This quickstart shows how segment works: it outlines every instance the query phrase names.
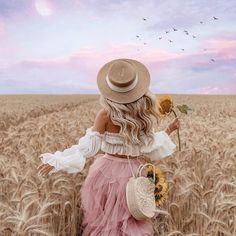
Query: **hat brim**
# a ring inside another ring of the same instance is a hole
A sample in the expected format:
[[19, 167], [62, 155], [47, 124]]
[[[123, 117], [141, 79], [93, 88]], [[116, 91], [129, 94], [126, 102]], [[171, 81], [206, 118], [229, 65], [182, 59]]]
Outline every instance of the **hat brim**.
[[[116, 59], [109, 62], [102, 66], [102, 67], [99, 71], [97, 77], [97, 83], [100, 93], [105, 97], [115, 102], [119, 103], [123, 103], [123, 104], [132, 102], [139, 99], [141, 97], [148, 91], [150, 83], [150, 75], [148, 70], [145, 65], [140, 62], [137, 61], [132, 59], [120, 58], [122, 59]], [[135, 87], [131, 90], [127, 92], [117, 92], [111, 89], [110, 88], [107, 83], [105, 79], [108, 73], [111, 64], [119, 60], [125, 60], [132, 64], [135, 68], [137, 72], [138, 76], [138, 81]]]

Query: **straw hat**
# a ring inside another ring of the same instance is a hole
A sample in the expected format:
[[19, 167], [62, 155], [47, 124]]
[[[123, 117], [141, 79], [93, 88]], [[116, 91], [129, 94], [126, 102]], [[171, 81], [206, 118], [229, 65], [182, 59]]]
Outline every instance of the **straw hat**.
[[97, 84], [101, 94], [105, 97], [115, 102], [124, 104], [132, 102], [139, 99], [141, 97], [148, 91], [150, 83], [150, 75], [148, 69], [141, 63], [135, 60], [131, 59], [122, 58], [120, 59], [116, 59], [109, 62], [102, 66], [98, 73], [97, 78]]

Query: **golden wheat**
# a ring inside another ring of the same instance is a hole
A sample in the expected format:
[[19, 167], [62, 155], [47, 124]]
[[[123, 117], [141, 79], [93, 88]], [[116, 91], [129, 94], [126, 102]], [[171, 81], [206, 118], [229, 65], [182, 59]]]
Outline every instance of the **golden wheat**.
[[[92, 126], [97, 111], [101, 108], [96, 95], [1, 95], [0, 100], [0, 236], [23, 235], [81, 235], [83, 230], [81, 226], [83, 215], [80, 205], [80, 188], [88, 172], [89, 166], [93, 163], [93, 158], [88, 159], [84, 170], [76, 174], [70, 174], [60, 171], [44, 178], [37, 175], [37, 168], [41, 163], [39, 157], [41, 153], [63, 150], [77, 143], [80, 137], [84, 135], [86, 128]], [[236, 144], [236, 96], [223, 96], [171, 95], [176, 105], [186, 103], [195, 110], [186, 115], [179, 114], [182, 151], [177, 150], [171, 157], [164, 159], [157, 163], [165, 175], [169, 186], [168, 199], [158, 213], [154, 221], [155, 235], [168, 236], [184, 235], [189, 236], [219, 236], [236, 235]], [[174, 117], [168, 117], [160, 121], [159, 130], [163, 130]], [[177, 134], [172, 132], [171, 137], [176, 144], [178, 144]]]

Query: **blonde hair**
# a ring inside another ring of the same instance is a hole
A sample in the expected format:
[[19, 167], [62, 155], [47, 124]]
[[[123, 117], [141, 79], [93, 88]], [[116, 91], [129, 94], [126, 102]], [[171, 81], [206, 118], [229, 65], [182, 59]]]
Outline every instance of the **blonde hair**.
[[133, 144], [137, 144], [144, 145], [144, 143], [141, 137], [142, 133], [140, 132], [143, 131], [146, 136], [150, 138], [152, 144], [154, 142], [153, 129], [159, 124], [158, 113], [156, 103], [156, 97], [149, 89], [142, 97], [135, 101], [130, 103], [125, 104], [117, 103], [101, 95], [99, 101], [103, 108], [108, 111], [110, 118], [114, 124], [120, 126], [120, 132], [125, 138], [125, 145]]

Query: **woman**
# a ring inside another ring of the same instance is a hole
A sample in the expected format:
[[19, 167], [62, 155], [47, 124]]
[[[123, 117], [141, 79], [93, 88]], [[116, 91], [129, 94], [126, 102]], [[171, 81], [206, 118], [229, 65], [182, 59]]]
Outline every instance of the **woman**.
[[[58, 171], [63, 170], [69, 173], [76, 173], [82, 171], [85, 165], [86, 159], [95, 156], [95, 159], [89, 169], [88, 174], [81, 188], [81, 204], [84, 214], [83, 225], [83, 235], [86, 236], [149, 236], [154, 234], [153, 223], [151, 219], [143, 220], [136, 220], [130, 213], [127, 206], [125, 194], [125, 188], [128, 181], [132, 175], [132, 171], [136, 173], [138, 166], [146, 161], [155, 163], [157, 161], [172, 154], [176, 146], [172, 141], [169, 136], [173, 131], [179, 127], [179, 120], [176, 118], [164, 131], [154, 132], [154, 128], [158, 123], [158, 114], [155, 102], [155, 96], [149, 91], [150, 79], [150, 75], [147, 68], [141, 63], [135, 60], [129, 59], [116, 59], [105, 64], [98, 72], [97, 81], [98, 87], [101, 93], [100, 102], [103, 108], [99, 112], [96, 117], [93, 126], [86, 129], [86, 134], [80, 138], [79, 143], [61, 152], [57, 150], [54, 154], [46, 153], [40, 155], [41, 159], [44, 164], [40, 165], [38, 169], [40, 174], [44, 175]], [[142, 175], [148, 174], [143, 170]], [[103, 153], [97, 154], [100, 149]]]

